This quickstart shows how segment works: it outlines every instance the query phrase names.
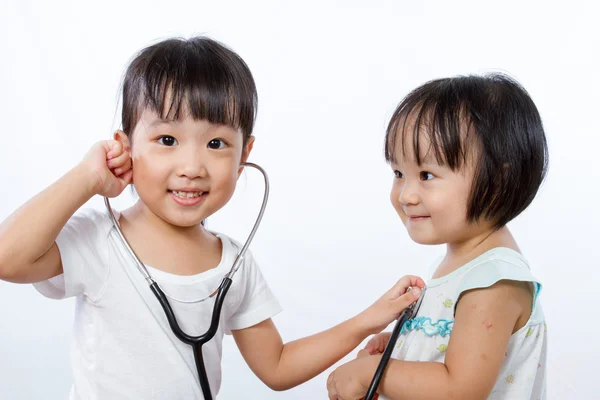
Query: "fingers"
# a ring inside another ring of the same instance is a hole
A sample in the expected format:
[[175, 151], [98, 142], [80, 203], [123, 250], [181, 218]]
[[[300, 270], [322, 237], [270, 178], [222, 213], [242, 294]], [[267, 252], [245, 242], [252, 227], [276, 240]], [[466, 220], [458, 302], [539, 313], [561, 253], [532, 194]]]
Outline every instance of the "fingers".
[[330, 374], [327, 381], [327, 386], [328, 396], [329, 400], [338, 400], [337, 391], [336, 393], [335, 386], [335, 382], [334, 373]]
[[113, 159], [114, 158], [118, 156], [122, 153], [123, 153], [123, 146], [121, 142], [114, 140], [107, 140], [102, 142], [106, 151], [106, 156], [107, 160]]
[[[131, 170], [132, 164], [131, 158], [130, 158], [128, 153], [123, 153], [124, 158], [123, 163], [122, 165], [121, 162], [115, 164], [113, 168], [111, 168], [115, 176], [119, 176]], [[109, 160], [112, 161], [114, 160]]]
[[[377, 346], [375, 342], [374, 344], [374, 339], [376, 338], [374, 338], [370, 340], [369, 341], [363, 350], [368, 352], [368, 353], [372, 355], [377, 353]], [[359, 353], [360, 355], [360, 350]]]
[[[132, 163], [130, 153], [126, 151], [123, 151], [120, 143], [116, 142], [117, 144], [107, 155], [107, 164], [108, 168], [112, 171], [115, 176], [119, 176], [130, 170]], [[116, 147], [121, 147], [121, 150], [115, 150]]]
[[418, 287], [414, 287], [412, 290], [407, 292], [396, 299], [392, 300], [392, 304], [397, 311], [399, 313], [416, 301], [422, 293], [422, 290]]
[[[111, 169], [114, 168], [119, 167], [124, 165], [126, 161], [130, 158], [129, 152], [121, 150], [114, 150], [114, 148], [107, 153], [107, 164]], [[120, 144], [117, 145], [120, 146]]]
[[133, 171], [134, 170], [130, 169], [121, 176], [119, 178], [122, 184], [123, 188], [132, 183], [133, 173]]
[[399, 280], [386, 294], [391, 296], [393, 298], [399, 297], [405, 293], [409, 287], [416, 288], [416, 287], [421, 288], [425, 287], [425, 283], [422, 278], [412, 275], [406, 275]]
[[132, 164], [130, 153], [124, 148], [121, 142], [117, 141], [106, 141], [109, 149], [107, 152], [106, 159], [107, 166], [118, 179], [123, 189], [132, 182], [133, 175]]
[[365, 347], [364, 351], [365, 350], [371, 355], [383, 353], [384, 350], [391, 336], [391, 332], [385, 332], [376, 335], [371, 338]]
[[364, 349], [365, 350], [370, 354], [373, 355], [373, 354], [377, 354], [380, 346], [380, 335], [378, 334], [371, 338], [368, 342]]

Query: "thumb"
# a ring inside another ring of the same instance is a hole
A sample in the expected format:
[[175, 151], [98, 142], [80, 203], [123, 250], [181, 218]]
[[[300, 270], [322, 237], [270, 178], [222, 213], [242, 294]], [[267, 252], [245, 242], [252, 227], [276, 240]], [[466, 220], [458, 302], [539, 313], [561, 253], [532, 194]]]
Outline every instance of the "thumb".
[[[369, 353], [369, 354], [373, 354], [375, 352], [376, 348], [376, 344], [372, 342], [375, 340], [371, 339], [367, 344], [361, 351], [365, 351]], [[360, 354], [360, 351], [359, 352]]]
[[378, 337], [379, 336], [375, 335], [369, 340], [363, 350], [365, 350], [370, 353], [368, 354], [373, 354], [373, 353], [378, 346]]
[[421, 289], [415, 286], [412, 290], [408, 291], [404, 294], [392, 302], [398, 307], [398, 311], [400, 312], [413, 303], [419, 298], [422, 293]]
[[120, 177], [119, 178], [120, 182], [122, 186], [122, 190], [124, 190], [128, 185], [132, 183], [133, 177], [133, 170], [131, 169], [124, 174]]
[[413, 294], [414, 298], [414, 300], [417, 300], [420, 296], [422, 292], [422, 291], [419, 287], [415, 287], [409, 292]]
[[411, 275], [406, 275], [399, 280], [385, 295], [388, 299], [395, 299], [399, 297], [406, 292], [409, 287], [415, 288], [417, 287], [421, 288], [425, 286], [425, 283], [420, 277]]

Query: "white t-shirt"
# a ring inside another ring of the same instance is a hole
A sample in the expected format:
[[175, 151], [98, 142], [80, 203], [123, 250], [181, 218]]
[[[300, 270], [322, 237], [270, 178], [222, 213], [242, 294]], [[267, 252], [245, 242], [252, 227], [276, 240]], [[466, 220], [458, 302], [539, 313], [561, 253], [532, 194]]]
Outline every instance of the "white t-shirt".
[[534, 295], [532, 312], [529, 320], [521, 329], [513, 334], [508, 342], [504, 361], [497, 379], [488, 399], [499, 400], [533, 399], [532, 400], [546, 399], [546, 374], [547, 336], [545, 319], [538, 296], [542, 285], [531, 273], [528, 263], [522, 255], [508, 248], [495, 248], [483, 254], [444, 277], [429, 280], [423, 301], [416, 317], [405, 323], [391, 356], [395, 359], [410, 361], [444, 362], [446, 351], [454, 325], [454, 312], [461, 293], [472, 289], [489, 287], [501, 280], [511, 280], [531, 283]]
[[[127, 250], [120, 241], [107, 213], [84, 209], [70, 219], [56, 240], [61, 256], [64, 273], [52, 279], [34, 284], [39, 292], [50, 298], [59, 299], [76, 296], [76, 305], [71, 360], [74, 382], [69, 399], [153, 399], [176, 400], [203, 399], [191, 346], [183, 343], [173, 334], [161, 307]], [[221, 382], [221, 367], [222, 341], [224, 333], [249, 327], [268, 319], [281, 311], [280, 305], [269, 288], [251, 254], [248, 251], [242, 265], [233, 278], [233, 282], [224, 302], [218, 330], [213, 339], [203, 346], [204, 359], [213, 397], [218, 393]], [[215, 298], [198, 302], [216, 289], [225, 275], [230, 269], [241, 246], [225, 235], [217, 235], [223, 243], [222, 259], [216, 268], [193, 276], [181, 276], [168, 273], [147, 266], [150, 273], [165, 293], [178, 300], [168, 299], [180, 325], [187, 334], [195, 336], [203, 334], [209, 326]]]

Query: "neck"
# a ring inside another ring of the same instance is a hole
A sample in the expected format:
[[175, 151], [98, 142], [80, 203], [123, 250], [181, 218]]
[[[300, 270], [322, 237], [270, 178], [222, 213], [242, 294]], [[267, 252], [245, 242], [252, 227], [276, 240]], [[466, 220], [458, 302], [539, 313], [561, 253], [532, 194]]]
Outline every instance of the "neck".
[[452, 272], [473, 259], [490, 250], [497, 247], [506, 247], [514, 250], [520, 252], [516, 242], [513, 237], [508, 228], [505, 226], [497, 230], [486, 229], [469, 236], [465, 239], [457, 242], [447, 243], [447, 249], [445, 257], [435, 273], [436, 277], [442, 276]]
[[146, 205], [139, 201], [133, 206], [123, 212], [122, 216], [131, 226], [143, 226], [145, 234], [157, 237], [165, 238], [166, 241], [174, 240], [176, 241], [183, 238], [187, 239], [202, 240], [206, 238], [210, 235], [201, 224], [187, 227], [174, 225], [166, 221], [148, 209]]

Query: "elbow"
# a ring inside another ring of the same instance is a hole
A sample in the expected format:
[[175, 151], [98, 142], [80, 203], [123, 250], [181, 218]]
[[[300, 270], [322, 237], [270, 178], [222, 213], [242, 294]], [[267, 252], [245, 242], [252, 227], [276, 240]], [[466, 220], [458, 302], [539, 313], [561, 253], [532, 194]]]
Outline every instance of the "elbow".
[[9, 282], [14, 283], [18, 283], [18, 279], [16, 278], [16, 274], [13, 273], [5, 270], [0, 267], [0, 280]]
[[0, 280], [1, 280], [14, 283], [19, 283], [19, 278], [18, 270], [5, 263], [2, 261], [0, 261]]
[[4, 256], [5, 251], [4, 253], [1, 248], [0, 251], [0, 280], [9, 281], [13, 281], [15, 276], [15, 268], [12, 266], [8, 260], [8, 257]]
[[274, 384], [276, 385], [267, 385], [271, 390], [279, 392], [285, 391], [291, 388], [284, 385], [280, 385]]
[[22, 283], [23, 277], [23, 272], [24, 268], [20, 267], [13, 259], [14, 258], [7, 254], [7, 252], [0, 248], [0, 280], [1, 280], [13, 283]]
[[296, 386], [296, 385], [286, 382], [279, 380], [274, 380], [272, 381], [263, 381], [271, 390], [279, 392], [288, 390]]
[[287, 377], [277, 373], [275, 373], [271, 376], [265, 377], [259, 377], [264, 384], [272, 390], [279, 392], [288, 390], [293, 388], [299, 385], [305, 381], [295, 379], [292, 377]]

